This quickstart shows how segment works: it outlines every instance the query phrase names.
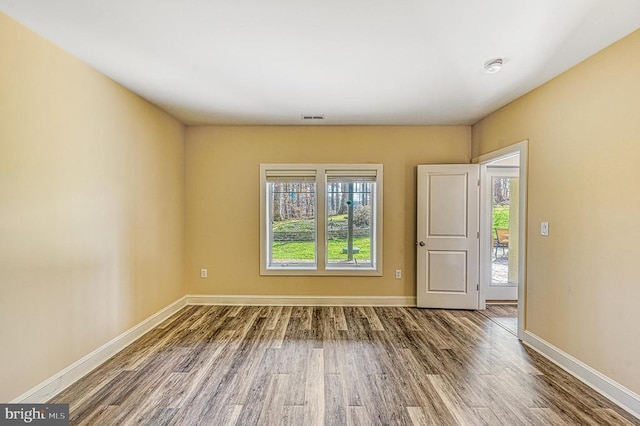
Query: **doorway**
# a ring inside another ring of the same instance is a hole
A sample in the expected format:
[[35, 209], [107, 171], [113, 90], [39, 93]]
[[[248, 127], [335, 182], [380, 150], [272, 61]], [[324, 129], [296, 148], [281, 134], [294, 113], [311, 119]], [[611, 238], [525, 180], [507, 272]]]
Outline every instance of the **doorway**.
[[524, 332], [525, 310], [525, 277], [526, 179], [527, 140], [478, 158], [481, 178], [480, 211], [480, 277], [479, 308], [485, 315], [504, 328], [521, 338]]
[[[484, 312], [489, 301], [498, 300], [515, 302], [517, 336], [522, 340], [525, 324], [526, 192], [527, 140], [473, 159], [473, 164], [419, 165], [417, 169], [417, 214], [416, 265], [417, 307], [449, 309], [478, 309]], [[493, 169], [502, 180], [501, 185], [509, 185], [509, 196], [503, 191], [499, 205], [503, 212], [503, 226], [493, 226], [494, 217], [490, 206], [481, 207], [482, 200], [492, 198], [483, 196], [491, 186], [489, 173]], [[494, 274], [494, 268], [496, 274], [502, 274], [504, 284], [492, 286], [488, 284]], [[502, 262], [501, 269], [492, 267], [497, 259]], [[500, 237], [492, 228], [504, 228]], [[508, 292], [508, 295], [498, 295], [498, 291]], [[504, 210], [508, 208], [509, 212], [505, 219]], [[501, 297], [493, 300], [487, 296]], [[516, 259], [509, 264], [509, 257]]]

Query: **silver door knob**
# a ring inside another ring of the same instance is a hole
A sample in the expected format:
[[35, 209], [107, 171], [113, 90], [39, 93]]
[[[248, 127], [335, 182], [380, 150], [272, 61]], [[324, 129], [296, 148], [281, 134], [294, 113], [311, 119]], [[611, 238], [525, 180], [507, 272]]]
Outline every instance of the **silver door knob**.
[[423, 247], [425, 246], [425, 242], [423, 241], [421, 241], [417, 244], [419, 244], [419, 246]]

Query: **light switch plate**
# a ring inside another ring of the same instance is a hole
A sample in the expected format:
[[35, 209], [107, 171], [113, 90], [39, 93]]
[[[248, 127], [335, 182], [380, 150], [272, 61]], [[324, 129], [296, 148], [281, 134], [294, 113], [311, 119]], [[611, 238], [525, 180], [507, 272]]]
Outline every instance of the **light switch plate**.
[[541, 222], [540, 232], [542, 236], [548, 236], [549, 234], [549, 223], [547, 222]]

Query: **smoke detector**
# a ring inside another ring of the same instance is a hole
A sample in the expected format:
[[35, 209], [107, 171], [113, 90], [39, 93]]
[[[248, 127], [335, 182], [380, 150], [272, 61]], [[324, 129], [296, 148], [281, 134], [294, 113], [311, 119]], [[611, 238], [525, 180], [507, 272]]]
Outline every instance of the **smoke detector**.
[[499, 58], [495, 59], [493, 59], [486, 62], [485, 61], [484, 68], [485, 72], [489, 74], [493, 74], [496, 73], [502, 69], [503, 63], [503, 59]]

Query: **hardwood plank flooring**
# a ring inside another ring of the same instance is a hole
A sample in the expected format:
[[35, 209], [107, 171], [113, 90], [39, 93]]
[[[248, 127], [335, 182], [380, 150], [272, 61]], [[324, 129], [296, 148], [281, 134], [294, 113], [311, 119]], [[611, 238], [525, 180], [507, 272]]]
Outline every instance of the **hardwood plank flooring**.
[[70, 403], [71, 425], [439, 425], [640, 425], [639, 421], [519, 342], [517, 338], [479, 312], [380, 307], [266, 307], [188, 306], [54, 398], [51, 402]]
[[517, 335], [517, 310], [518, 308], [516, 304], [486, 304], [486, 310], [480, 312], [515, 335]]

